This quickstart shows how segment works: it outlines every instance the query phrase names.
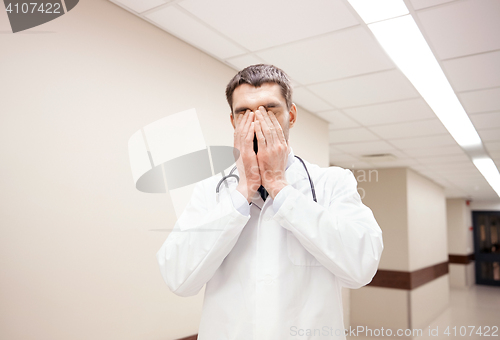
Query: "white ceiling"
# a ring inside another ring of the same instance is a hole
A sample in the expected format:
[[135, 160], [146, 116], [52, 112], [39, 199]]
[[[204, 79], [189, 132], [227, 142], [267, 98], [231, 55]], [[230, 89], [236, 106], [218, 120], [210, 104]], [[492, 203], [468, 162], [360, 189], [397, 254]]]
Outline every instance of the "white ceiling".
[[[496, 194], [407, 79], [387, 56], [370, 31], [346, 0], [144, 0], [109, 0], [189, 43], [238, 70], [255, 63], [270, 63], [284, 69], [294, 81], [294, 102], [329, 122], [330, 132], [330, 164], [353, 169], [408, 166], [443, 186], [448, 197], [467, 197], [476, 200], [500, 200]], [[500, 163], [500, 0], [404, 0], [407, 5], [482, 139], [488, 152], [498, 167]], [[394, 161], [367, 162], [362, 155], [389, 153], [397, 157]]]

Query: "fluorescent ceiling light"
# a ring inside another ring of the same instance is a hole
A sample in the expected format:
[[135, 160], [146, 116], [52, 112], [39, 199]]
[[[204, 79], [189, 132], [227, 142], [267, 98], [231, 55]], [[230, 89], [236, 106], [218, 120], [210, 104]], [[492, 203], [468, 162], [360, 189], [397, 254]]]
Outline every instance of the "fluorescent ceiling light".
[[500, 174], [492, 159], [490, 158], [482, 158], [478, 159], [473, 159], [474, 164], [494, 190], [500, 197]]
[[348, 0], [368, 26], [389, 56], [422, 96], [455, 140], [469, 155], [481, 173], [500, 197], [500, 174], [493, 161], [488, 157], [474, 158], [479, 154], [485, 154], [481, 139], [453, 90], [412, 16], [408, 12], [403, 0]]
[[410, 81], [435, 113], [459, 145], [463, 147], [482, 144], [478, 134], [462, 106], [415, 22], [411, 15], [401, 17], [372, 24], [368, 26], [382, 46], [400, 69]]
[[371, 0], [347, 0], [360, 16], [366, 24], [389, 19], [408, 14], [409, 12], [406, 6], [402, 0], [385, 0], [381, 1]]

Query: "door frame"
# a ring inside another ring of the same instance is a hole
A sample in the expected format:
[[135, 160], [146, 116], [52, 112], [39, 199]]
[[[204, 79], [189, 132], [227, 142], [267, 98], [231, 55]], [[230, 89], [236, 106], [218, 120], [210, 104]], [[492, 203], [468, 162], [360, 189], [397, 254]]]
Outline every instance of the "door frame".
[[484, 262], [500, 262], [500, 253], [481, 253], [480, 250], [479, 222], [478, 220], [481, 215], [497, 215], [500, 219], [500, 211], [472, 211], [473, 230], [475, 262], [475, 268], [476, 284], [500, 286], [500, 281], [492, 280], [485, 279], [481, 277], [481, 264]]

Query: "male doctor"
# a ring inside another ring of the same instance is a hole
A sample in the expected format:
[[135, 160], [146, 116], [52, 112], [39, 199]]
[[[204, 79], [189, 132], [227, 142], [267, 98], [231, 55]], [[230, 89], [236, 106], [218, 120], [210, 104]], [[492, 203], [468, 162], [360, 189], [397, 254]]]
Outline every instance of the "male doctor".
[[[359, 288], [369, 283], [375, 275], [383, 248], [382, 233], [370, 209], [363, 204], [357, 191], [357, 183], [351, 171], [337, 167], [321, 168], [304, 160], [304, 165], [294, 154], [289, 142], [289, 130], [296, 123], [297, 108], [292, 102], [292, 90], [289, 79], [281, 69], [270, 65], [253, 65], [239, 72], [227, 85], [226, 94], [231, 110], [230, 118], [234, 129], [234, 147], [240, 151], [235, 174], [240, 178], [230, 177], [220, 187], [220, 198], [216, 198], [216, 187], [222, 176], [215, 176], [196, 184], [191, 200], [157, 254], [162, 275], [169, 288], [176, 294], [182, 296], [196, 295], [206, 283], [202, 315], [198, 336], [198, 340], [272, 340], [305, 339], [345, 339], [342, 308], [341, 287]], [[310, 179], [315, 189], [315, 202]]]

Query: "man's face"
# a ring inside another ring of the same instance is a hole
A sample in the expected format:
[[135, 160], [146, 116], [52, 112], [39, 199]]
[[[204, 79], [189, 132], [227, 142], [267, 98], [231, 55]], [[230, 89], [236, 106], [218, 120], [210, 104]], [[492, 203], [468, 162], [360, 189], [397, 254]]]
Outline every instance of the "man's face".
[[289, 129], [294, 125], [296, 118], [296, 107], [294, 103], [290, 109], [291, 110], [287, 110], [285, 98], [281, 95], [281, 87], [275, 83], [265, 83], [258, 87], [247, 84], [243, 84], [237, 87], [233, 93], [233, 108], [234, 118], [231, 113], [231, 121], [234, 128], [238, 126], [242, 117], [247, 110], [254, 111], [258, 110], [259, 106], [263, 106], [270, 114], [274, 114], [282, 128], [285, 138], [288, 142], [289, 136]]

